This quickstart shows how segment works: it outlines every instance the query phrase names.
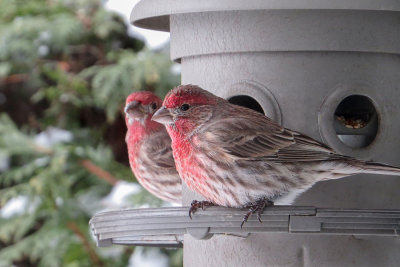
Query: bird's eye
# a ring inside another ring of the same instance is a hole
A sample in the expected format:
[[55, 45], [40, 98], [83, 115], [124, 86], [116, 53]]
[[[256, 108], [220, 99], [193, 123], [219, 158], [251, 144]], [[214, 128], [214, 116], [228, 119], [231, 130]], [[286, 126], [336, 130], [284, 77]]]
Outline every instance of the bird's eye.
[[157, 104], [156, 103], [152, 103], [151, 106], [153, 110], [157, 109]]
[[182, 104], [180, 107], [180, 108], [182, 111], [186, 111], [190, 108], [189, 104]]

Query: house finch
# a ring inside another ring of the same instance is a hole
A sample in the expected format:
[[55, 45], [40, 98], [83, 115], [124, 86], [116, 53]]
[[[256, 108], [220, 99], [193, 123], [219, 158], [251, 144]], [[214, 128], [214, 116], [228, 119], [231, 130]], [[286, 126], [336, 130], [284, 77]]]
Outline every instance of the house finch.
[[171, 140], [163, 125], [151, 120], [153, 114], [162, 104], [162, 100], [152, 93], [145, 91], [141, 92], [135, 92], [128, 96], [126, 100], [125, 112], [126, 116], [125, 119], [127, 127], [126, 141], [128, 149], [130, 166], [137, 179], [142, 186], [157, 197], [164, 200], [181, 203], [181, 179], [176, 170], [171, 147]]
[[280, 204], [289, 204], [302, 192], [310, 188], [318, 181], [340, 178], [359, 173], [368, 173], [394, 175], [400, 175], [400, 169], [379, 163], [367, 162], [335, 153], [331, 148], [301, 133], [284, 128], [262, 114], [247, 108], [231, 104], [227, 101], [193, 85], [182, 85], [170, 91], [163, 102], [163, 106], [153, 116], [153, 120], [165, 124], [172, 141], [173, 152], [178, 172], [189, 188], [204, 196], [209, 202], [194, 202], [189, 214], [201, 206], [214, 204], [239, 208], [246, 207], [250, 208], [243, 222], [253, 213], [257, 212], [258, 218], [265, 206], [273, 203]]

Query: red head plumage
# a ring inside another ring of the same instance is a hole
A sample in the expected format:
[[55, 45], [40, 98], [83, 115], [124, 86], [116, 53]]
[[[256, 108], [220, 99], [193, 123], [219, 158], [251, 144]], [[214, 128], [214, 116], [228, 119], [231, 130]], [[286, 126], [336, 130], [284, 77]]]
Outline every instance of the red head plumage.
[[153, 93], [149, 91], [138, 91], [140, 92], [135, 92], [129, 95], [126, 99], [126, 104], [127, 104], [133, 101], [137, 101], [143, 105], [146, 105], [156, 102], [158, 106], [161, 106], [162, 102], [162, 100], [157, 96]]
[[148, 91], [139, 91], [131, 94], [127, 97], [125, 109], [126, 117], [125, 119], [128, 130], [132, 139], [131, 142], [134, 142], [134, 138], [140, 139], [141, 136], [147, 132], [152, 131], [156, 131], [164, 126], [154, 121], [150, 121], [154, 113], [162, 104], [162, 100], [157, 96], [153, 93]]
[[216, 104], [216, 96], [203, 89], [198, 86], [189, 84], [190, 85], [182, 85], [175, 88], [170, 91], [165, 98], [164, 103], [163, 101], [163, 106], [167, 108], [173, 108], [181, 106], [183, 104], [188, 104], [190, 105], [195, 104], [199, 105], [210, 104]]

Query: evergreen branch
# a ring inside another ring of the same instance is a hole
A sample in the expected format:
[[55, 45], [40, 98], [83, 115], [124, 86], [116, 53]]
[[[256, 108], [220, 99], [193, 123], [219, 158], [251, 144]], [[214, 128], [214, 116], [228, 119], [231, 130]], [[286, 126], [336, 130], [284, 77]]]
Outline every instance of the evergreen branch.
[[80, 161], [80, 164], [87, 170], [91, 173], [95, 175], [101, 179], [114, 186], [118, 181], [118, 179], [111, 175], [111, 174], [100, 167], [94, 164], [94, 163], [87, 159], [83, 159], [85, 160]]
[[90, 244], [90, 243], [84, 234], [79, 228], [77, 224], [74, 222], [71, 221], [67, 223], [67, 227], [81, 240], [85, 249], [89, 254], [92, 261], [96, 266], [104, 266], [104, 264], [99, 257], [95, 251]]
[[[127, 97], [132, 91], [151, 90], [163, 97], [168, 90], [179, 83], [179, 77], [171, 72], [171, 61], [167, 55], [145, 49], [143, 42], [126, 34], [127, 28], [123, 20], [116, 15], [108, 12], [98, 0], [12, 0], [0, 1], [0, 90], [4, 94], [0, 114], [0, 210], [6, 204], [20, 203], [24, 208], [15, 213], [0, 218], [0, 266], [96, 266], [100, 267], [127, 266], [134, 248], [117, 249], [111, 253], [100, 253], [108, 248], [98, 250], [87, 232], [87, 219], [101, 207], [100, 202], [115, 184], [122, 179], [133, 181], [133, 176], [128, 166], [121, 165], [127, 161], [124, 138], [124, 120], [120, 113]], [[142, 190], [134, 200], [142, 204], [147, 202], [158, 207], [161, 202]], [[73, 138], [64, 138], [62, 132], [47, 130], [50, 126], [67, 130]], [[183, 255], [177, 254], [178, 264]], [[96, 179], [85, 179], [88, 175]]]

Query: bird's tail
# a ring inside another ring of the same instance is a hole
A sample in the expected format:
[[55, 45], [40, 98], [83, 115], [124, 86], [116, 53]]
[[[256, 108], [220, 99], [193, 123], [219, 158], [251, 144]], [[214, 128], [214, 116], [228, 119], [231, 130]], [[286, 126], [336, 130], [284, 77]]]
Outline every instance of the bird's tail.
[[392, 166], [385, 164], [373, 162], [361, 162], [361, 161], [357, 163], [358, 167], [360, 167], [359, 172], [360, 173], [380, 174], [385, 175], [395, 175], [400, 176], [400, 168]]

